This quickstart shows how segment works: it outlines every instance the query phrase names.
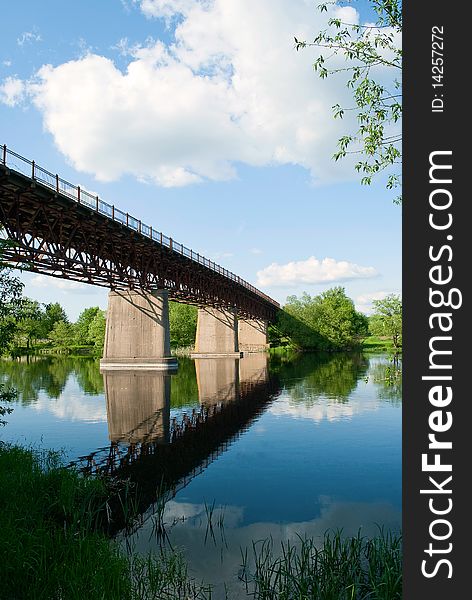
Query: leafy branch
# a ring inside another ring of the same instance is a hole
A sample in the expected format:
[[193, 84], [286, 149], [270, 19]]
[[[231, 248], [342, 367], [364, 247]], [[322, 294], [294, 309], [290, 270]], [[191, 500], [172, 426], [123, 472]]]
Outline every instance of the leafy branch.
[[[296, 51], [311, 47], [331, 50], [329, 54], [321, 53], [312, 65], [322, 80], [339, 72], [350, 72], [347, 86], [352, 92], [355, 106], [346, 108], [337, 104], [332, 107], [335, 119], [342, 119], [346, 111], [356, 111], [358, 127], [355, 132], [342, 136], [338, 141], [338, 147], [333, 157], [336, 162], [350, 154], [357, 154], [361, 156], [355, 164], [355, 170], [361, 174], [361, 184], [370, 185], [374, 176], [384, 172], [388, 173], [386, 188], [391, 189], [401, 187], [401, 174], [397, 167], [401, 162], [401, 134], [399, 130], [402, 114], [401, 74], [402, 62], [402, 51], [397, 44], [397, 39], [402, 30], [402, 0], [370, 0], [377, 17], [376, 25], [349, 23], [333, 17], [328, 20], [328, 28], [319, 32], [311, 42], [295, 39]], [[320, 12], [327, 12], [329, 4], [338, 6], [336, 2], [326, 2], [317, 7]], [[339, 67], [339, 56], [349, 63], [344, 67]], [[389, 79], [388, 87], [378, 79]], [[394, 202], [401, 203], [401, 195]]]

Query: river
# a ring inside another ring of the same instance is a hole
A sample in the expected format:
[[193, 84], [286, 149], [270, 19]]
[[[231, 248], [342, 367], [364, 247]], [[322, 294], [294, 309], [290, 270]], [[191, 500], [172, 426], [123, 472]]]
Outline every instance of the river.
[[[185, 555], [192, 577], [214, 584], [217, 598], [224, 597], [222, 582], [226, 582], [229, 598], [243, 597], [238, 576], [241, 566], [241, 550], [271, 536], [274, 545], [306, 535], [321, 539], [327, 530], [343, 530], [344, 535], [374, 535], [380, 526], [398, 531], [401, 526], [401, 382], [386, 355], [337, 354], [258, 354], [236, 359], [179, 359], [179, 370], [173, 375], [144, 372], [118, 372], [100, 373], [98, 361], [86, 358], [38, 358], [0, 362], [0, 380], [18, 389], [18, 398], [0, 433], [0, 440], [61, 450], [65, 462], [74, 461], [81, 469], [137, 480], [143, 491], [140, 507], [142, 518], [132, 532], [117, 534], [122, 544], [140, 552], [157, 552], [163, 547], [177, 549]], [[167, 490], [164, 504], [158, 494], [165, 484]]]

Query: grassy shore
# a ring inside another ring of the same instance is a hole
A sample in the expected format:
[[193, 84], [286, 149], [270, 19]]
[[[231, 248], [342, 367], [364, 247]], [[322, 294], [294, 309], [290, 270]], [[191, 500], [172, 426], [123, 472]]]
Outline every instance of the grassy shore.
[[102, 480], [82, 477], [75, 472], [60, 466], [59, 456], [51, 452], [40, 452], [0, 443], [0, 598], [11, 600], [123, 600], [181, 598], [206, 598], [205, 590], [190, 580], [182, 557], [177, 554], [163, 554], [158, 557], [128, 556], [122, 553], [116, 544], [105, 535], [103, 522], [109, 490]]
[[[362, 350], [367, 352], [372, 351], [386, 351], [391, 353], [395, 353], [395, 348], [391, 339], [386, 337], [369, 336], [363, 340], [361, 348]], [[396, 351], [401, 353], [402, 349], [401, 348]]]
[[[162, 600], [168, 599], [209, 600], [213, 597], [209, 586], [198, 583], [190, 577], [184, 560], [178, 552], [164, 552], [158, 556], [126, 555], [106, 534], [105, 516], [110, 495], [108, 484], [98, 479], [88, 478], [61, 466], [59, 455], [0, 443], [0, 598], [11, 600]], [[301, 540], [297, 545], [286, 544], [277, 550], [269, 541], [254, 543], [251, 552], [243, 550], [243, 578], [253, 599], [266, 600], [401, 600], [401, 542], [399, 537], [389, 534], [370, 540], [359, 537], [343, 538], [337, 534], [326, 537], [320, 548], [310, 539]]]

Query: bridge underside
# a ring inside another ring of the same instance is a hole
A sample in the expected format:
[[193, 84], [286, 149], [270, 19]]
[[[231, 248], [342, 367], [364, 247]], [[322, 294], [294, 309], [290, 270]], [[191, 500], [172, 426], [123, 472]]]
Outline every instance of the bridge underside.
[[199, 262], [101, 213], [98, 197], [96, 210], [33, 180], [29, 177], [0, 165], [0, 222], [12, 244], [4, 252], [3, 260], [16, 267], [61, 278], [103, 286], [116, 290], [137, 289], [147, 291], [167, 289], [171, 300], [234, 311], [239, 317], [272, 321], [278, 307], [262, 297], [258, 292], [209, 267], [210, 261]]

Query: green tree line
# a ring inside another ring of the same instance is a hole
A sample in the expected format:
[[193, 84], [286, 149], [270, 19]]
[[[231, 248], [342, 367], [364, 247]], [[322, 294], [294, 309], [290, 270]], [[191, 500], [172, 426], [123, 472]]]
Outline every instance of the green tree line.
[[2, 354], [17, 355], [30, 352], [42, 348], [54, 348], [66, 350], [82, 347], [88, 347], [98, 354], [102, 353], [105, 331], [105, 312], [96, 307], [86, 308], [80, 314], [76, 322], [70, 322], [64, 309], [58, 302], [45, 304], [29, 298], [20, 296], [5, 304], [0, 319], [0, 337]]

